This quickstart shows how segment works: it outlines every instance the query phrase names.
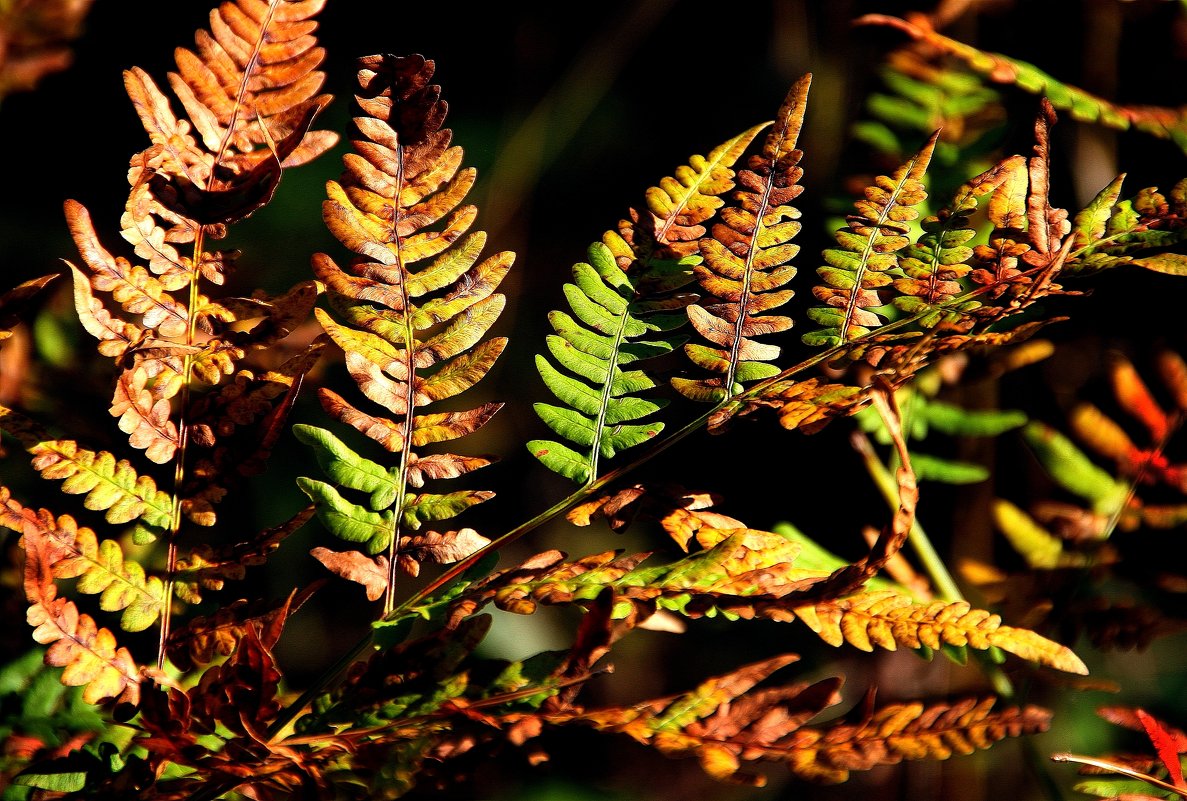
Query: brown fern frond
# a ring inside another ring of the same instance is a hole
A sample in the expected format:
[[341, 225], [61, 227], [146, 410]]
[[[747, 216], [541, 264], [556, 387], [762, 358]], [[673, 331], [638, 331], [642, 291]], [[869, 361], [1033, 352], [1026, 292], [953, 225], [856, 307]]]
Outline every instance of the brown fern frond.
[[696, 757], [705, 772], [718, 780], [763, 786], [766, 776], [742, 771], [744, 765], [768, 762], [784, 764], [795, 776], [822, 784], [847, 781], [851, 772], [918, 759], [942, 760], [989, 748], [1002, 739], [1047, 731], [1051, 713], [1038, 707], [994, 709], [995, 698], [970, 698], [951, 702], [890, 704], [874, 710], [853, 723], [841, 720], [815, 727], [805, 725], [839, 700], [840, 679], [826, 679], [815, 684], [800, 683], [755, 690], [755, 685], [799, 657], [790, 655], [759, 662], [708, 680], [689, 693], [620, 708], [606, 708], [555, 718], [555, 722], [585, 724], [601, 731], [623, 733], [672, 757]]
[[804, 189], [800, 185], [802, 151], [796, 149], [811, 79], [810, 73], [794, 84], [781, 107], [774, 129], [766, 137], [761, 153], [750, 157], [747, 167], [737, 177], [743, 188], [734, 193], [737, 204], [724, 209], [710, 236], [699, 240], [704, 262], [693, 269], [699, 285], [713, 300], [708, 305], [692, 304], [686, 308], [693, 327], [716, 348], [695, 344], [685, 345], [685, 352], [696, 365], [722, 375], [700, 380], [673, 378], [672, 387], [691, 399], [715, 402], [734, 395], [744, 384], [779, 374], [774, 362], [781, 353], [778, 347], [758, 343], [756, 336], [789, 330], [793, 321], [784, 316], [763, 313], [787, 303], [795, 293], [783, 288], [797, 273], [788, 263], [800, 249], [789, 241], [800, 231], [799, 211], [790, 204]]
[[790, 755], [789, 766], [796, 775], [815, 781], [838, 783], [848, 779], [851, 771], [921, 759], [944, 760], [954, 755], [966, 755], [989, 748], [1003, 739], [1045, 732], [1049, 727], [1052, 713], [1037, 706], [1009, 707], [994, 711], [995, 698], [968, 698], [954, 702], [889, 704], [855, 723], [842, 723], [819, 729], [801, 731], [795, 754]]
[[189, 673], [195, 666], [208, 664], [219, 658], [232, 655], [241, 640], [246, 636], [248, 629], [254, 627], [262, 634], [264, 642], [270, 646], [278, 642], [280, 630], [289, 616], [297, 611], [319, 586], [313, 585], [302, 591], [295, 589], [283, 600], [269, 603], [240, 600], [218, 609], [213, 615], [196, 617], [170, 635], [168, 650], [170, 659], [179, 670]]
[[33, 90], [45, 75], [66, 69], [74, 61], [69, 43], [81, 35], [84, 21], [94, 0], [17, 0], [6, 4], [0, 12], [0, 100], [12, 92]]

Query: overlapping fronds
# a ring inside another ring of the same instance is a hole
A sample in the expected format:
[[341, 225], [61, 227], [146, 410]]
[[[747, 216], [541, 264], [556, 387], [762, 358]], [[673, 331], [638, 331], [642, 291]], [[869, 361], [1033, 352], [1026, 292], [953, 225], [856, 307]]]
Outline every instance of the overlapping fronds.
[[733, 166], [767, 124], [755, 126], [714, 148], [707, 158], [696, 155], [645, 193], [646, 209], [635, 209], [588, 249], [588, 261], [575, 264], [572, 283], [565, 284], [564, 292], [572, 313], [554, 310], [547, 315], [555, 333], [547, 337], [547, 346], [555, 362], [540, 354], [535, 361], [547, 388], [565, 405], [536, 403], [536, 413], [556, 434], [583, 450], [577, 450], [559, 440], [530, 440], [527, 448], [548, 468], [584, 485], [597, 479], [600, 461], [655, 439], [665, 427], [662, 421], [640, 422], [666, 406], [667, 400], [649, 392], [664, 383], [648, 360], [668, 354], [687, 338], [676, 331], [690, 319], [683, 310], [696, 298], [685, 290], [702, 261], [700, 240], [706, 232], [705, 225], [726, 202], [721, 198], [736, 185]]
[[1180, 180], [1166, 196], [1155, 187], [1144, 188], [1131, 198], [1119, 201], [1125, 176], [1121, 175], [1107, 186], [1073, 219], [1072, 248], [1064, 271], [1070, 274], [1086, 274], [1127, 265], [1175, 275], [1187, 274], [1187, 261], [1182, 255], [1165, 250], [1187, 239], [1187, 179]]
[[939, 135], [937, 130], [920, 150], [889, 176], [879, 176], [874, 185], [866, 189], [864, 199], [855, 202], [856, 213], [847, 216], [847, 227], [836, 232], [836, 239], [840, 247], [827, 249], [823, 254], [827, 265], [816, 270], [823, 283], [813, 288], [814, 297], [826, 304], [808, 309], [808, 317], [824, 327], [803, 335], [805, 344], [831, 347], [849, 342], [882, 325], [880, 314], [885, 301], [879, 294], [880, 289], [891, 284], [898, 265], [897, 253], [910, 243], [908, 224], [919, 217], [917, 207], [927, 196], [921, 179], [926, 170]]
[[788, 330], [793, 323], [789, 317], [765, 313], [790, 301], [794, 291], [784, 288], [797, 273], [789, 263], [800, 249], [790, 241], [800, 231], [799, 211], [789, 204], [801, 194], [801, 151], [796, 149], [811, 81], [810, 73], [794, 83], [778, 114], [776, 125], [765, 139], [761, 152], [752, 156], [737, 178], [742, 187], [733, 194], [736, 204], [725, 207], [711, 230], [711, 236], [700, 239], [700, 251], [705, 261], [693, 269], [707, 302], [691, 304], [686, 308], [693, 328], [711, 344], [685, 344], [684, 351], [694, 364], [716, 375], [708, 379], [673, 378], [672, 385], [678, 392], [695, 400], [717, 402], [736, 393], [744, 384], [778, 375], [779, 347], [761, 343], [754, 337]]
[[[74, 267], [76, 309], [86, 331], [98, 339], [101, 354], [125, 360], [110, 409], [132, 445], [158, 464], [172, 461], [180, 448], [189, 408], [175, 409], [171, 399], [196, 380], [211, 386], [231, 374], [252, 348], [262, 348], [286, 334], [310, 312], [316, 294], [313, 285], [275, 299], [260, 296], [247, 303], [217, 302], [198, 292], [199, 279], [222, 285], [237, 253], [206, 250], [206, 240], [225, 236], [226, 224], [238, 221], [269, 201], [279, 182], [282, 167], [304, 163], [332, 146], [337, 135], [308, 129], [329, 98], [318, 93], [325, 77], [317, 68], [324, 56], [313, 35], [321, 3], [247, 0], [224, 3], [211, 12], [211, 29], [196, 33], [196, 52], [182, 48], [176, 51], [177, 70], [168, 79], [188, 118], [176, 117], [166, 97], [147, 73], [134, 67], [125, 72], [125, 86], [152, 144], [132, 159], [129, 196], [120, 230], [140, 264], [106, 250], [84, 205], [69, 199], [64, 206], [69, 227], [89, 274]], [[212, 493], [200, 486], [190, 488], [191, 494]], [[185, 256], [179, 247], [189, 244], [193, 253]]]
[[994, 709], [994, 698], [969, 698], [954, 702], [890, 704], [867, 712], [851, 723], [842, 719], [815, 727], [806, 725], [826, 708], [839, 703], [839, 679], [753, 689], [758, 683], [798, 657], [790, 655], [755, 663], [706, 681], [689, 693], [623, 708], [597, 709], [582, 714], [576, 719], [599, 730], [626, 734], [673, 757], [696, 757], [705, 773], [724, 781], [763, 785], [766, 777], [741, 771], [745, 763], [780, 762], [798, 777], [827, 784], [845, 781], [851, 772], [917, 759], [945, 759], [990, 747], [1002, 739], [1046, 731], [1051, 713], [1036, 707]]
[[[364, 411], [328, 388], [319, 392], [324, 411], [400, 456], [391, 467], [361, 456], [329, 431], [310, 426], [296, 427], [297, 438], [312, 447], [322, 468], [335, 484], [309, 478], [299, 479], [300, 486], [316, 504], [319, 519], [338, 537], [362, 545], [366, 554], [332, 557], [341, 575], [367, 569], [357, 562], [385, 552], [385, 565], [373, 560], [371, 570], [385, 573], [389, 603], [396, 567], [416, 573], [415, 549], [401, 553], [401, 531], [419, 531], [428, 523], [447, 520], [493, 496], [490, 492], [467, 489], [449, 493], [409, 492], [433, 480], [459, 477], [489, 464], [491, 459], [443, 452], [421, 454], [421, 447], [464, 437], [485, 425], [502, 404], [485, 403], [470, 409], [428, 413], [428, 406], [459, 396], [487, 374], [506, 345], [506, 337], [486, 337], [506, 303], [495, 290], [512, 265], [514, 255], [506, 251], [479, 261], [486, 235], [468, 232], [478, 210], [463, 202], [476, 177], [474, 169], [461, 169], [462, 148], [450, 145], [452, 132], [442, 126], [448, 108], [431, 79], [436, 65], [418, 56], [372, 56], [359, 60], [359, 116], [341, 180], [328, 182], [322, 217], [333, 234], [359, 257], [344, 271], [325, 253], [314, 256], [314, 271], [326, 287], [329, 302], [345, 322], [317, 310], [322, 327], [344, 353], [347, 368], [365, 399], [383, 409], [379, 415]], [[346, 497], [338, 488], [370, 495], [365, 507]]]
[[873, 161], [891, 169], [904, 161], [932, 131], [941, 130], [943, 135], [936, 145], [932, 166], [926, 176], [930, 194], [940, 197], [949, 197], [968, 175], [989, 169], [998, 156], [995, 152], [1004, 132], [1006, 120], [999, 93], [987, 85], [983, 78], [942, 53], [915, 46], [906, 46], [890, 51], [877, 72], [885, 90], [869, 92], [865, 102], [865, 116], [852, 125], [852, 138], [869, 146], [873, 153]]
[[[1172, 528], [1187, 520], [1187, 504], [1180, 500], [1187, 487], [1187, 467], [1168, 459], [1165, 448], [1178, 431], [1187, 407], [1187, 367], [1179, 353], [1164, 349], [1156, 353], [1155, 362], [1173, 410], [1166, 411], [1128, 357], [1115, 353], [1109, 360], [1108, 375], [1116, 408], [1128, 418], [1126, 426], [1091, 402], [1080, 401], [1069, 410], [1069, 423], [1074, 440], [1047, 423], [1033, 421], [1022, 431], [1037, 458], [1058, 485], [1078, 498], [1085, 506], [1056, 502], [1039, 504], [1033, 511], [1040, 523], [1051, 527], [1060, 537], [1077, 540], [1097, 540], [1109, 537], [1114, 527], [1130, 532], [1138, 527]], [[1162, 497], [1156, 502], [1144, 502], [1137, 492], [1139, 487], [1160, 488]], [[1138, 445], [1126, 428], [1140, 427], [1147, 444]], [[1077, 444], [1077, 440], [1095, 456], [1109, 461], [1109, 470], [1099, 465]]]
[[891, 26], [943, 53], [961, 60], [973, 70], [998, 83], [1016, 86], [1025, 91], [1047, 98], [1055, 108], [1067, 112], [1078, 121], [1091, 122], [1122, 130], [1132, 128], [1158, 137], [1171, 140], [1187, 151], [1187, 119], [1182, 108], [1118, 105], [1057, 79], [1028, 63], [997, 53], [986, 52], [938, 33], [921, 14], [909, 20], [881, 14], [867, 14], [857, 19], [854, 24], [865, 24]]
[[[910, 445], [912, 467], [921, 481], [929, 480], [952, 484], [967, 484], [986, 480], [991, 475], [987, 467], [968, 460], [939, 455], [921, 445], [933, 433], [962, 438], [995, 437], [1020, 427], [1027, 422], [1026, 413], [1013, 409], [970, 409], [943, 399], [941, 394], [946, 382], [956, 382], [962, 370], [953, 358], [920, 371], [913, 382], [895, 391], [896, 403], [902, 414], [905, 437]], [[862, 408], [854, 417], [860, 428], [881, 445], [890, 445], [892, 440], [875, 408], [871, 406]], [[1026, 361], [1049, 353], [1052, 346], [1049, 342], [1033, 341], [1013, 350], [1030, 349], [1034, 355], [1019, 357]]]

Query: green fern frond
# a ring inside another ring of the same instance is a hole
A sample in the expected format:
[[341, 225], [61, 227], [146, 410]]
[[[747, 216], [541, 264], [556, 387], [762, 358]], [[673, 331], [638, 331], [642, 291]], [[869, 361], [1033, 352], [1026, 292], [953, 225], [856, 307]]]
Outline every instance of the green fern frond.
[[1153, 271], [1179, 275], [1187, 274], [1183, 256], [1165, 250], [1187, 240], [1187, 179], [1180, 180], [1166, 196], [1155, 187], [1144, 188], [1131, 198], [1119, 202], [1124, 175], [1121, 175], [1102, 190], [1073, 220], [1073, 245], [1063, 272], [1074, 275], [1085, 275], [1127, 265], [1142, 267]]
[[787, 303], [795, 293], [782, 289], [797, 273], [789, 263], [800, 248], [789, 241], [800, 231], [799, 211], [789, 204], [801, 193], [801, 151], [796, 149], [811, 79], [810, 73], [794, 84], [781, 107], [776, 126], [767, 137], [761, 153], [751, 157], [738, 179], [743, 188], [734, 193], [737, 205], [724, 208], [710, 236], [699, 241], [704, 263], [693, 270], [701, 287], [712, 299], [711, 305], [691, 304], [686, 308], [693, 328], [712, 345], [685, 344], [685, 352], [696, 365], [720, 376], [700, 380], [673, 378], [672, 385], [678, 392], [694, 400], [718, 402], [738, 392], [743, 384], [775, 376], [780, 370], [773, 363], [781, 353], [778, 347], [758, 343], [755, 336], [784, 331], [792, 326], [791, 318], [763, 313]]
[[537, 402], [534, 407], [541, 419], [561, 437], [587, 450], [579, 452], [558, 441], [532, 440], [526, 447], [548, 468], [584, 485], [597, 477], [599, 459], [611, 459], [619, 452], [650, 440], [662, 431], [663, 423], [635, 423], [664, 407], [667, 400], [643, 398], [638, 395], [659, 385], [644, 369], [625, 370], [621, 368], [672, 350], [675, 343], [667, 333], [684, 322], [678, 314], [650, 313], [645, 301], [636, 301], [636, 282], [619, 267], [609, 246], [595, 242], [589, 249], [589, 262], [579, 262], [573, 269], [574, 282], [563, 287], [574, 316], [554, 311], [548, 316], [556, 334], [547, 337], [547, 346], [555, 361], [569, 372], [562, 372], [546, 357], [537, 355], [536, 365], [546, 385], [565, 406]]
[[1054, 108], [1067, 112], [1078, 121], [1095, 123], [1111, 128], [1124, 130], [1132, 128], [1173, 142], [1187, 151], [1187, 114], [1180, 108], [1117, 105], [1072, 85], [1062, 82], [1031, 64], [999, 53], [987, 52], [943, 35], [928, 26], [918, 25], [900, 18], [881, 14], [867, 14], [855, 20], [855, 24], [875, 24], [893, 27], [945, 54], [950, 55], [964, 62], [971, 69], [998, 83], [1016, 86], [1025, 91], [1048, 99]]
[[825, 327], [805, 334], [802, 339], [806, 344], [830, 347], [843, 344], [866, 335], [882, 324], [884, 301], [880, 293], [901, 275], [898, 252], [909, 244], [907, 225], [919, 217], [916, 207], [924, 201], [927, 195], [922, 181], [939, 135], [938, 131], [933, 134], [924, 147], [890, 176], [880, 176], [874, 185], [866, 189], [865, 198], [855, 204], [858, 213], [847, 216], [847, 228], [838, 230], [835, 236], [841, 247], [825, 250], [824, 257], [828, 265], [816, 270], [823, 282], [812, 289], [814, 296], [826, 304], [808, 309], [809, 318]]

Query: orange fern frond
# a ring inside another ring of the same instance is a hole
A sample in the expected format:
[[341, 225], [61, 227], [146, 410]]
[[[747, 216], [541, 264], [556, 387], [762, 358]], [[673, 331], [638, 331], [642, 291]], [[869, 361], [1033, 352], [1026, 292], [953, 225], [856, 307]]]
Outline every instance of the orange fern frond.
[[329, 181], [322, 216], [331, 233], [360, 257], [344, 271], [326, 254], [315, 254], [312, 266], [341, 322], [319, 309], [316, 316], [328, 336], [344, 350], [346, 367], [366, 400], [387, 412], [373, 415], [326, 388], [319, 393], [324, 411], [402, 457], [391, 469], [358, 455], [329, 431], [304, 424], [293, 429], [297, 437], [314, 448], [319, 462], [339, 487], [371, 493], [369, 508], [358, 506], [330, 483], [303, 477], [298, 483], [316, 504], [320, 520], [338, 537], [365, 544], [367, 555], [318, 557], [341, 574], [359, 575], [355, 562], [370, 561], [368, 575], [381, 567], [371, 557], [385, 551], [389, 603], [395, 568], [413, 569], [417, 561], [403, 558], [401, 529], [416, 531], [429, 522], [448, 519], [493, 496], [491, 492], [467, 490], [445, 494], [407, 492], [431, 479], [455, 478], [490, 464], [492, 459], [444, 453], [422, 454], [414, 449], [475, 433], [502, 405], [488, 402], [473, 408], [425, 414], [430, 405], [456, 397], [485, 377], [507, 344], [506, 337], [484, 338], [503, 310], [506, 298], [495, 291], [513, 263], [514, 253], [503, 252], [479, 261], [486, 236], [481, 232], [468, 233], [478, 209], [464, 201], [476, 178], [474, 169], [461, 169], [462, 148], [450, 145], [453, 132], [443, 126], [448, 107], [438, 86], [430, 83], [436, 65], [420, 56], [374, 56], [359, 59], [357, 103], [362, 114], [354, 118], [353, 152], [346, 154], [341, 181]]

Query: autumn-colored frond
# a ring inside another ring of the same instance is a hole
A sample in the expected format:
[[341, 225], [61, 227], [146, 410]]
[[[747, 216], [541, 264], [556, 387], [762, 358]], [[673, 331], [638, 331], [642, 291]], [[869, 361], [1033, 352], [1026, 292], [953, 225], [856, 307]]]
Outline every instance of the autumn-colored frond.
[[1072, 85], [1060, 81], [1029, 63], [997, 53], [986, 52], [938, 33], [921, 14], [907, 20], [883, 14], [867, 14], [855, 20], [854, 24], [882, 25], [895, 28], [947, 55], [957, 58], [974, 71], [997, 83], [1012, 85], [1030, 93], [1047, 98], [1055, 108], [1067, 112], [1075, 119], [1121, 130], [1132, 128], [1158, 137], [1172, 140], [1182, 148], [1187, 149], [1187, 119], [1182, 108], [1118, 105]]
[[[139, 670], [126, 648], [117, 645], [114, 635], [107, 628], [100, 628], [90, 616], [79, 611], [76, 605], [65, 597], [59, 597], [55, 581], [55, 562], [61, 560], [64, 541], [51, 539], [52, 516], [34, 514], [4, 496], [0, 519], [5, 526], [21, 531], [25, 554], [24, 589], [30, 606], [27, 615], [28, 624], [34, 627], [33, 636], [37, 642], [50, 646], [44, 658], [47, 664], [64, 668], [61, 678], [62, 684], [84, 687], [83, 696], [88, 703], [95, 703], [112, 698], [134, 705], [138, 702], [141, 678]], [[120, 603], [125, 600], [117, 590], [112, 599]], [[151, 613], [142, 608], [132, 616]]]
[[846, 642], [864, 651], [872, 651], [876, 647], [894, 651], [900, 646], [912, 649], [938, 650], [944, 646], [966, 647], [976, 650], [1000, 649], [1032, 662], [1072, 673], [1087, 674], [1087, 667], [1070, 649], [1028, 630], [1003, 625], [1000, 616], [985, 610], [972, 608], [967, 602], [942, 602], [918, 603], [901, 592], [880, 590], [860, 593], [848, 597], [795, 609], [796, 616], [834, 647]]
[[669, 353], [687, 338], [675, 331], [689, 321], [684, 309], [696, 298], [686, 290], [702, 260], [698, 242], [707, 224], [725, 203], [722, 197], [736, 185], [733, 166], [768, 123], [753, 127], [714, 148], [707, 157], [696, 155], [645, 193], [646, 209], [631, 209], [629, 215], [588, 249], [588, 261], [573, 266], [573, 281], [563, 287], [571, 312], [551, 311], [548, 318], [554, 332], [545, 342], [552, 357], [536, 356], [537, 368], [549, 389], [564, 405], [536, 403], [537, 414], [563, 441], [538, 439], [528, 443], [529, 450], [548, 468], [584, 485], [597, 479], [600, 461], [657, 438], [665, 427], [661, 421], [640, 422], [666, 406], [667, 400], [650, 392], [664, 383], [647, 360]]
[[599, 730], [626, 734], [672, 757], [696, 757], [705, 772], [718, 780], [762, 786], [767, 781], [764, 775], [742, 771], [744, 765], [768, 762], [782, 764], [796, 776], [818, 783], [844, 782], [851, 772], [918, 759], [945, 759], [991, 747], [1001, 739], [1046, 731], [1051, 713], [1036, 707], [993, 709], [995, 699], [966, 699], [951, 703], [922, 703], [890, 704], [874, 710], [853, 723], [841, 720], [815, 727], [806, 725], [824, 710], [840, 702], [839, 679], [752, 689], [761, 681], [798, 658], [790, 654], [750, 665], [708, 680], [689, 693], [621, 708], [595, 709], [572, 717]]
[[[447, 110], [438, 86], [430, 83], [435, 64], [418, 56], [370, 56], [359, 60], [357, 103], [361, 113], [354, 119], [353, 152], [346, 155], [341, 180], [328, 182], [322, 215], [331, 232], [359, 257], [344, 271], [326, 254], [316, 254], [312, 265], [342, 323], [320, 309], [316, 315], [326, 333], [344, 351], [347, 368], [366, 401], [378, 407], [376, 414], [359, 408], [328, 388], [319, 392], [324, 411], [400, 456], [390, 468], [357, 454], [330, 431], [299, 425], [294, 433], [314, 450], [320, 465], [335, 484], [303, 477], [299, 486], [315, 501], [320, 519], [337, 537], [360, 544], [370, 556], [386, 552], [386, 564], [371, 563], [374, 570], [386, 570], [389, 603], [397, 565], [415, 574], [415, 549], [402, 553], [400, 531], [418, 531], [427, 523], [450, 519], [493, 494], [472, 489], [445, 494], [409, 492], [433, 480], [455, 478], [490, 464], [490, 458], [418, 451], [424, 446], [460, 438], [481, 429], [501, 405], [493, 402], [457, 411], [425, 413], [430, 405], [452, 399], [483, 379], [506, 345], [506, 337], [485, 337], [506, 304], [497, 287], [512, 265], [514, 255], [506, 251], [479, 261], [486, 236], [481, 232], [467, 233], [478, 211], [464, 200], [476, 177], [473, 168], [461, 169], [462, 148], [450, 145], [452, 132], [443, 126]], [[332, 558], [341, 573], [352, 572], [340, 561], [370, 559], [358, 553]], [[369, 505], [361, 506], [338, 490], [370, 494]]]
[[779, 347], [759, 342], [756, 337], [788, 330], [793, 323], [789, 317], [765, 313], [790, 301], [794, 291], [783, 288], [795, 277], [796, 269], [789, 264], [800, 248], [790, 242], [800, 229], [799, 210], [790, 205], [801, 193], [802, 151], [796, 149], [811, 79], [810, 73], [795, 83], [784, 102], [773, 130], [767, 135], [761, 153], [752, 156], [737, 178], [742, 188], [733, 193], [736, 204], [721, 210], [720, 221], [712, 225], [711, 236], [700, 239], [700, 251], [705, 261], [693, 269], [707, 300], [686, 307], [692, 327], [711, 344], [685, 344], [685, 354], [699, 367], [717, 375], [708, 379], [673, 378], [671, 385], [685, 396], [700, 401], [720, 401], [733, 395], [747, 383], [778, 375]]
[[882, 325], [880, 309], [886, 302], [879, 292], [890, 285], [898, 272], [898, 252], [910, 243], [908, 225], [920, 216], [916, 207], [927, 197], [922, 180], [939, 135], [938, 130], [920, 150], [890, 176], [879, 176], [875, 184], [865, 189], [865, 198], [856, 202], [856, 213], [847, 216], [847, 227], [836, 232], [839, 248], [830, 248], [823, 253], [827, 265], [816, 270], [824, 283], [813, 288], [813, 295], [826, 305], [808, 309], [808, 317], [825, 327], [803, 335], [804, 342], [811, 345], [835, 346], [865, 335]]

